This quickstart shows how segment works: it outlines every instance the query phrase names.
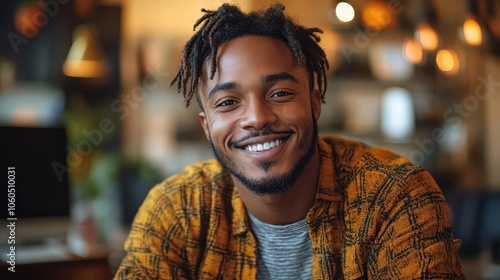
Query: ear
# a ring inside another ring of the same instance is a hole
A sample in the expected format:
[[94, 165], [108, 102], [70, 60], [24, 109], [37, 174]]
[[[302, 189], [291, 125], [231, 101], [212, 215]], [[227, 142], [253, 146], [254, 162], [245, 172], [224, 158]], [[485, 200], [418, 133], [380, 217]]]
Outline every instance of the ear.
[[207, 140], [209, 140], [210, 142], [209, 131], [208, 125], [206, 117], [205, 112], [204, 113], [203, 111], [199, 113], [199, 117], [200, 123], [205, 133]]
[[321, 93], [319, 90], [315, 89], [313, 89], [311, 93], [311, 100], [313, 112], [314, 118], [315, 116], [316, 121], [318, 121], [321, 114], [321, 108], [322, 100]]

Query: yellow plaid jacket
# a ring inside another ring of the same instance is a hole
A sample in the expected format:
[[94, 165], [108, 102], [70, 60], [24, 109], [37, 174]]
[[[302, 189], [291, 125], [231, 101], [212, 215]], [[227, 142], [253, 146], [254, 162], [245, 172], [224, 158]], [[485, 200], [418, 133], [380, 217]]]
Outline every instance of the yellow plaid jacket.
[[[458, 254], [460, 241], [453, 238], [448, 208], [442, 193], [429, 173], [422, 168], [411, 164], [408, 160], [386, 150], [370, 147], [361, 143], [333, 136], [327, 137], [322, 136], [318, 145], [321, 159], [320, 182], [317, 189], [315, 202], [306, 219], [312, 244], [312, 279], [464, 279]], [[255, 279], [257, 270], [257, 241], [251, 230], [244, 205], [228, 173], [224, 171], [216, 160], [209, 160], [186, 167], [182, 172], [168, 178], [153, 188], [137, 213], [125, 246], [127, 252], [116, 274], [114, 279]]]

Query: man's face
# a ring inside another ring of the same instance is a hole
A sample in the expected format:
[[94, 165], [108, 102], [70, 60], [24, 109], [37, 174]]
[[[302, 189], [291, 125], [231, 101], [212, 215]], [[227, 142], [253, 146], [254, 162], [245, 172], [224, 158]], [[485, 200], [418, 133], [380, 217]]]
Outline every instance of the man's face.
[[296, 66], [291, 51], [283, 41], [263, 36], [244, 36], [229, 41], [219, 48], [215, 76], [211, 81], [208, 77], [210, 67], [206, 66], [200, 84], [200, 97], [204, 110], [200, 115], [200, 121], [211, 144], [215, 155], [225, 169], [229, 171], [238, 181], [256, 194], [271, 194], [284, 192], [292, 187], [298, 176], [308, 176], [300, 173], [315, 151], [317, 132], [316, 121], [319, 117], [321, 108], [321, 97], [317, 90], [310, 91], [306, 68]]

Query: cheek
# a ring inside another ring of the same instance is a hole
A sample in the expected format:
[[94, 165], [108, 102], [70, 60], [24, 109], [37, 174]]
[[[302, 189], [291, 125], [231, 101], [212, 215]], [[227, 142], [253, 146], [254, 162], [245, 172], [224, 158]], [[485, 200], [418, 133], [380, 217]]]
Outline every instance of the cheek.
[[303, 129], [303, 127], [308, 127], [312, 123], [313, 113], [310, 108], [310, 104], [305, 106], [297, 106], [293, 108], [291, 108], [285, 111], [281, 114], [282, 119], [287, 122], [288, 122], [289, 125], [296, 126], [300, 129]]
[[230, 134], [233, 129], [231, 125], [231, 122], [227, 120], [224, 120], [224, 118], [217, 117], [213, 119], [213, 121], [209, 123], [209, 133], [212, 141], [214, 142], [221, 143], [225, 143], [229, 141]]
[[290, 126], [294, 126], [297, 131], [299, 137], [298, 139], [300, 149], [309, 147], [312, 138], [311, 137], [314, 131], [314, 113], [310, 110], [304, 110], [304, 108], [294, 110], [287, 114], [286, 117], [287, 121]]

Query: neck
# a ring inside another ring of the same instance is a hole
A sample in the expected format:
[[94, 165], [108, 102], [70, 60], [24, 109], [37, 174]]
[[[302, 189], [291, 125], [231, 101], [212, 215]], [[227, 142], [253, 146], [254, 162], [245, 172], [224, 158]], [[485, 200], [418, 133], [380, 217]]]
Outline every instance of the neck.
[[259, 195], [252, 192], [238, 181], [234, 177], [235, 185], [239, 192], [246, 207], [255, 217], [264, 222], [272, 224], [287, 224], [295, 222], [305, 218], [310, 209], [314, 203], [319, 178], [320, 162], [318, 150], [316, 150], [306, 166], [302, 171], [300, 175], [290, 190], [284, 193], [268, 195]]

